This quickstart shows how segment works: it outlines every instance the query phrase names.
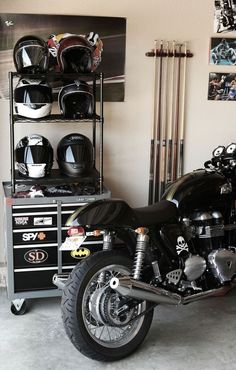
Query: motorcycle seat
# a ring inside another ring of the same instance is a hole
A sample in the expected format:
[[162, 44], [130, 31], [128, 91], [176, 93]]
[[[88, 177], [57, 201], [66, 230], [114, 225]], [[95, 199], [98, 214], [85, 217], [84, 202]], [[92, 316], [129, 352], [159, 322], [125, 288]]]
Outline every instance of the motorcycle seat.
[[166, 200], [162, 200], [158, 202], [151, 205], [139, 208], [133, 208], [133, 213], [135, 214], [135, 218], [138, 222], [140, 227], [141, 226], [146, 226], [154, 224], [159, 224], [168, 223], [172, 221], [178, 217], [178, 210], [175, 204], [172, 202]]
[[166, 200], [162, 200], [152, 205], [139, 208], [132, 208], [124, 201], [120, 199], [103, 199], [88, 204], [77, 209], [67, 221], [67, 226], [88, 225], [91, 227], [104, 227], [111, 226], [120, 228], [121, 227], [130, 227], [134, 229], [139, 227], [143, 227], [160, 224], [169, 223], [176, 219], [178, 215], [178, 210], [175, 204]]

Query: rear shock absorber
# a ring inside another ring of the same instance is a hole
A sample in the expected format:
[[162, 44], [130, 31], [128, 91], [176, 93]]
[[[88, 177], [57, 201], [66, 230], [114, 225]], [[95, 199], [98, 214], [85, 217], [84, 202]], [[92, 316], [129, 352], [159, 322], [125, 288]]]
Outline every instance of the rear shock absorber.
[[135, 253], [133, 267], [132, 273], [132, 277], [137, 280], [140, 280], [142, 272], [142, 269], [144, 264], [146, 249], [149, 242], [149, 237], [147, 234], [149, 230], [146, 228], [141, 227], [135, 230], [137, 234], [137, 240]]

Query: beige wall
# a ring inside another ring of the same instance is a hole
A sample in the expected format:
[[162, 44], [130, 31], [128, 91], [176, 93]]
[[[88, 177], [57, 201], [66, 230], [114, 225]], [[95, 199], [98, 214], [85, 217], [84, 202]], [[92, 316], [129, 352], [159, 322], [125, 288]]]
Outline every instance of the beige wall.
[[[204, 161], [208, 159], [214, 146], [236, 141], [235, 126], [235, 104], [231, 102], [222, 102], [206, 101], [208, 76], [210, 70], [217, 70], [217, 67], [213, 68], [208, 65], [209, 38], [213, 35], [213, 0], [148, 0], [141, 2], [134, 0], [66, 0], [46, 0], [42, 1], [22, 0], [9, 0], [0, 2], [0, 13], [12, 12], [19, 13], [35, 13], [114, 16], [127, 17], [126, 88], [125, 103], [105, 103], [105, 181], [112, 191], [113, 196], [125, 198], [131, 205], [140, 206], [147, 205], [149, 164], [149, 149], [152, 120], [152, 101], [153, 59], [145, 57], [145, 53], [153, 47], [153, 40], [158, 39], [189, 41], [190, 49], [195, 55], [188, 63], [186, 115], [186, 133], [185, 172], [201, 167]], [[9, 142], [8, 102], [0, 102], [0, 152], [2, 160], [0, 176], [2, 180], [9, 180]], [[44, 127], [46, 137], [60, 138], [62, 132], [67, 132], [68, 128], [61, 126], [55, 132], [55, 125]], [[0, 262], [3, 258], [3, 238], [0, 245]], [[226, 67], [225, 71], [232, 72], [234, 68]], [[0, 217], [0, 224], [2, 224], [2, 211]]]

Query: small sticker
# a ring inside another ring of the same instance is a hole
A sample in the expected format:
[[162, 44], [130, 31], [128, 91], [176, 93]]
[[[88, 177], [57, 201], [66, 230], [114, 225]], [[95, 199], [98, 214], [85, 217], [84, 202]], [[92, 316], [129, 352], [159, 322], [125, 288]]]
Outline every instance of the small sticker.
[[86, 236], [69, 236], [71, 237], [67, 237], [64, 243], [62, 243], [61, 247], [58, 249], [61, 250], [66, 251], [77, 250], [84, 241], [86, 238]]
[[37, 264], [45, 262], [48, 258], [48, 253], [45, 251], [41, 249], [31, 249], [33, 250], [29, 250], [26, 254], [25, 252], [24, 258], [27, 262], [33, 264]]
[[41, 225], [46, 226], [44, 225], [51, 226], [52, 224], [52, 217], [34, 217], [34, 226], [38, 226]]
[[22, 225], [20, 226], [24, 225], [27, 225], [29, 221], [29, 217], [15, 217], [14, 219], [15, 225]]
[[71, 256], [72, 257], [76, 259], [83, 259], [89, 256], [90, 254], [90, 250], [86, 248], [80, 248], [76, 250], [72, 250], [70, 254]]
[[189, 251], [188, 245], [185, 240], [182, 236], [181, 237], [180, 235], [177, 239], [177, 241], [176, 250], [178, 255], [184, 251], [190, 252]]

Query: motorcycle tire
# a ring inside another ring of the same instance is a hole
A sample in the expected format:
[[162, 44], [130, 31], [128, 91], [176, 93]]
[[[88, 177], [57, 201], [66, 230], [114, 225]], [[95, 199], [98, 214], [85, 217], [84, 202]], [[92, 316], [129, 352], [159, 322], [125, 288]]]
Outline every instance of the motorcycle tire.
[[[123, 315], [122, 319], [115, 314], [115, 304], [121, 302], [122, 298], [119, 294], [110, 288], [109, 283], [111, 277], [116, 276], [126, 275], [131, 272], [132, 261], [128, 256], [123, 254], [119, 251], [101, 251], [90, 256], [76, 266], [69, 277], [63, 290], [61, 308], [62, 306], [62, 319], [67, 335], [76, 349], [89, 358], [100, 361], [114, 361], [119, 360], [129, 355], [142, 343], [146, 336], [152, 323], [153, 311], [150, 307], [150, 303], [143, 301], [135, 305], [127, 312]], [[133, 320], [138, 315], [148, 309], [146, 313]]]

